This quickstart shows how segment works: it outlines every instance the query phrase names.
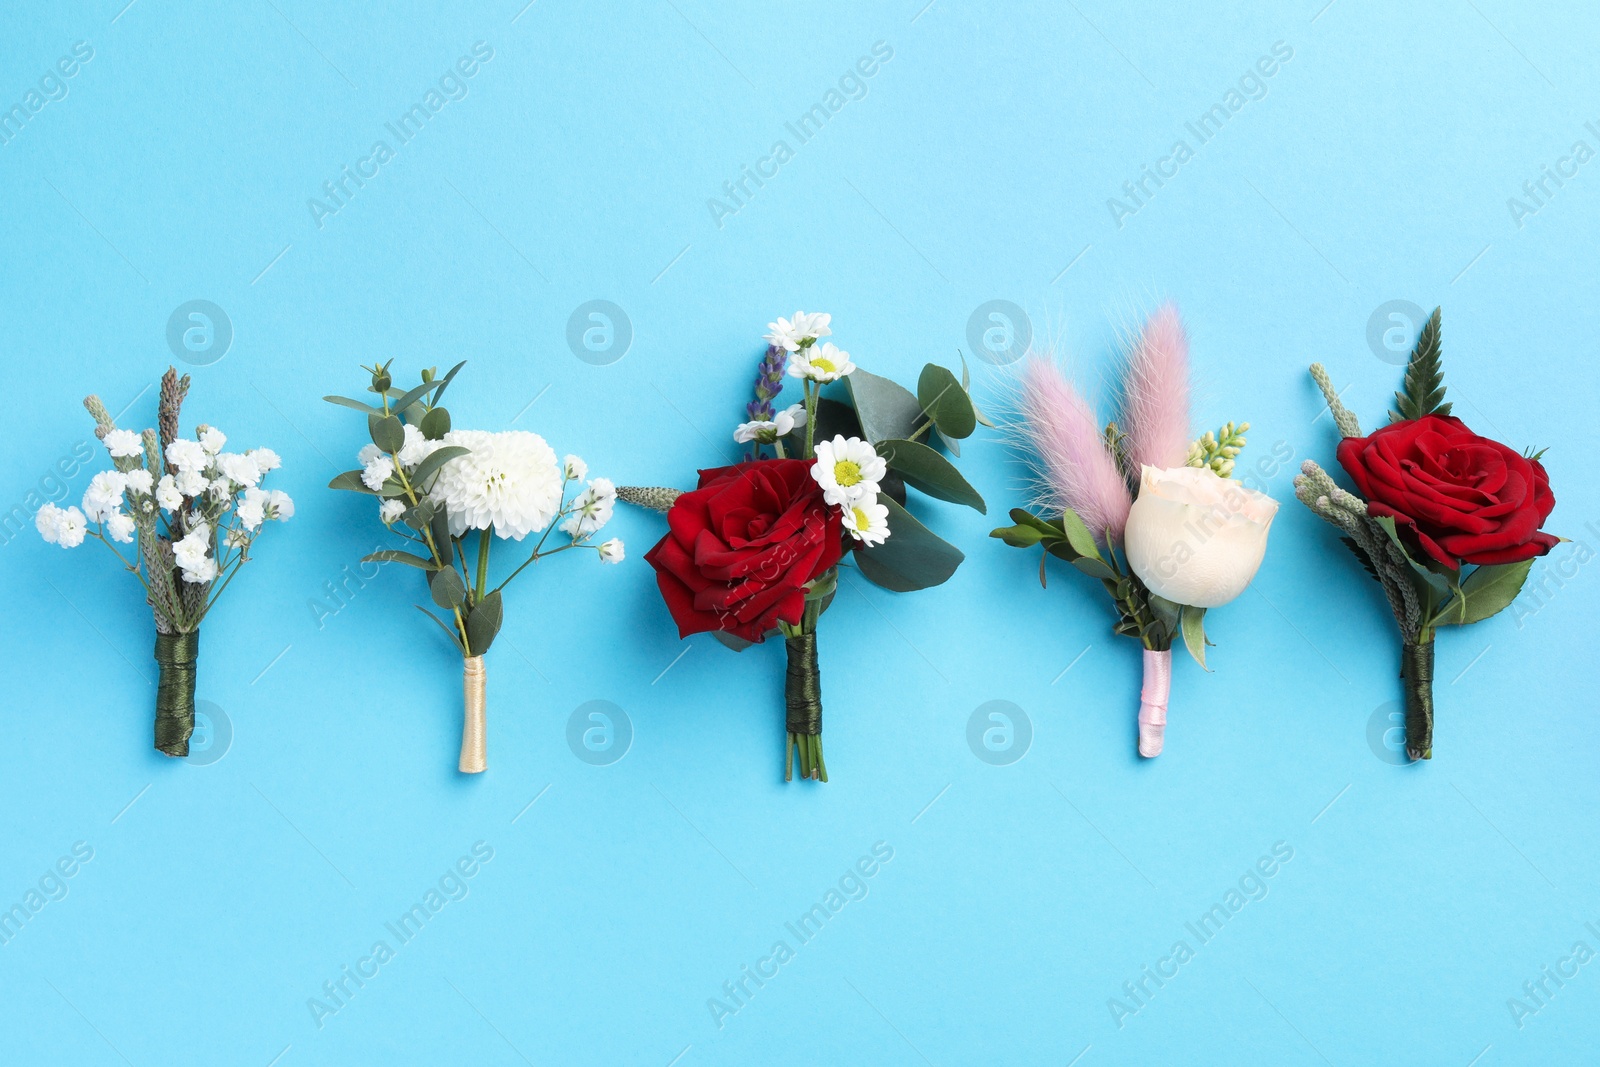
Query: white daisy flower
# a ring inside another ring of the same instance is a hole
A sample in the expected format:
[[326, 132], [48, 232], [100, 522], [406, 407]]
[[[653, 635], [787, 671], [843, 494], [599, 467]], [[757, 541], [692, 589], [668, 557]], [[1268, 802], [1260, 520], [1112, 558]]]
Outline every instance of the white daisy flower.
[[469, 529], [492, 529], [497, 536], [517, 540], [547, 527], [560, 508], [563, 491], [562, 472], [553, 451], [539, 435], [525, 431], [490, 432], [469, 430], [446, 433], [443, 444], [466, 447], [471, 451], [442, 465], [429, 497], [446, 507], [452, 534], [459, 537]]
[[831, 382], [848, 375], [856, 369], [848, 354], [830, 342], [794, 353], [789, 362], [788, 373], [792, 377], [805, 378], [820, 382]]
[[86, 537], [87, 523], [84, 515], [76, 506], [63, 509], [52, 503], [48, 503], [39, 509], [35, 517], [36, 528], [47, 543], [58, 544], [65, 549], [80, 546]]
[[375, 492], [380, 492], [385, 482], [394, 472], [394, 464], [390, 457], [380, 453], [366, 463], [362, 476], [362, 482], [368, 488]]
[[165, 454], [168, 467], [183, 472], [203, 473], [212, 461], [210, 455], [199, 442], [186, 439], [179, 439], [172, 442], [167, 446]]
[[792, 320], [780, 318], [768, 325], [770, 331], [764, 338], [771, 344], [783, 348], [792, 353], [809, 343], [831, 334], [831, 315], [824, 313], [805, 313], [797, 310]]
[[889, 536], [888, 521], [888, 507], [874, 500], [862, 499], [843, 505], [842, 514], [844, 528], [857, 540], [867, 545], [880, 544]]
[[123, 507], [126, 478], [120, 471], [101, 471], [92, 478], [83, 498], [83, 511], [91, 521], [102, 522]]
[[400, 519], [407, 509], [406, 503], [398, 499], [384, 500], [380, 505], [380, 519], [386, 525], [390, 525]]
[[156, 501], [163, 510], [169, 512], [175, 512], [181, 508], [184, 494], [179, 490], [176, 481], [171, 474], [162, 477], [156, 486], [155, 493]]
[[745, 423], [736, 428], [734, 436], [735, 443], [748, 443], [754, 441], [765, 443], [771, 443], [793, 431], [796, 427], [804, 427], [806, 420], [806, 413], [803, 404], [796, 404], [775, 414], [773, 421], [759, 420]]
[[110, 516], [105, 523], [105, 530], [113, 539], [121, 543], [133, 543], [135, 533], [135, 524], [133, 518], [122, 511]]
[[563, 459], [563, 473], [566, 480], [575, 481], [581, 481], [586, 478], [588, 468], [584, 460], [573, 454], [568, 454]]
[[154, 483], [154, 478], [150, 471], [141, 467], [125, 472], [124, 476], [125, 490], [143, 495], [149, 495], [152, 491]]
[[611, 564], [618, 564], [625, 559], [624, 544], [620, 539], [613, 538], [599, 545], [598, 551], [601, 562]]
[[111, 456], [115, 458], [124, 458], [142, 456], [142, 441], [141, 436], [133, 431], [122, 429], [113, 429], [105, 435], [103, 442]]
[[830, 441], [818, 442], [815, 446], [816, 460], [811, 470], [812, 476], [823, 489], [825, 499], [831, 506], [846, 506], [860, 500], [875, 501], [879, 483], [887, 474], [887, 465], [868, 442], [853, 437], [848, 439], [838, 434]]
[[589, 537], [603, 527], [612, 517], [616, 496], [613, 484], [609, 479], [596, 478], [573, 501], [571, 514], [561, 523], [560, 529], [575, 539]]
[[199, 440], [202, 447], [205, 451], [213, 455], [220, 453], [228, 438], [219, 430], [209, 426], [200, 435]]

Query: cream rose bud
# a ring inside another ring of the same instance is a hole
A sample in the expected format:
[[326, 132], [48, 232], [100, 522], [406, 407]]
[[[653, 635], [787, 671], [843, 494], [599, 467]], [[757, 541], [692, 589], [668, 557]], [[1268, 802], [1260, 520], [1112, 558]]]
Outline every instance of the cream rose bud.
[[1204, 608], [1218, 607], [1236, 598], [1253, 579], [1264, 557], [1269, 530], [1278, 508], [1276, 500], [1204, 468], [1182, 467], [1161, 469], [1146, 465], [1142, 468], [1140, 490], [1129, 513], [1123, 542], [1129, 566], [1152, 592], [1176, 603]]

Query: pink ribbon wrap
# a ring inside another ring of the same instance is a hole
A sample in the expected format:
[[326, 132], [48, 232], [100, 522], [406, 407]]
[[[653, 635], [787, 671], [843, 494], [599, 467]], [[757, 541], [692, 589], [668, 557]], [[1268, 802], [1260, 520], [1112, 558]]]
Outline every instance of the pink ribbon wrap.
[[1171, 650], [1148, 650], [1143, 651], [1143, 682], [1138, 720], [1139, 726], [1139, 754], [1150, 759], [1162, 753], [1171, 681]]

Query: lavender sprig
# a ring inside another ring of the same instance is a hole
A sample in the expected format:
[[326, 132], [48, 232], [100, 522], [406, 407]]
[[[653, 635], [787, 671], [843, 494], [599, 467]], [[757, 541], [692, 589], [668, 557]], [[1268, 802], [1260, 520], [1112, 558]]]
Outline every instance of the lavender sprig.
[[772, 401], [782, 392], [788, 353], [781, 346], [769, 345], [758, 369], [758, 375], [754, 385], [756, 400], [747, 404], [747, 413], [750, 421], [769, 421], [773, 419], [774, 411]]

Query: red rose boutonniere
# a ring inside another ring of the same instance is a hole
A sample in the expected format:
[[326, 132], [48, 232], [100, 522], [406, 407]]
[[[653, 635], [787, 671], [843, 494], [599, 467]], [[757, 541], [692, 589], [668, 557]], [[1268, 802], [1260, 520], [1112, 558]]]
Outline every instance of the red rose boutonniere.
[[1359, 489], [1360, 497], [1342, 490], [1316, 463], [1307, 461], [1295, 481], [1297, 498], [1345, 534], [1344, 542], [1382, 586], [1401, 630], [1408, 755], [1414, 760], [1432, 758], [1434, 636], [1439, 627], [1480, 621], [1506, 608], [1519, 593], [1535, 558], [1548, 552], [1562, 539], [1540, 529], [1556, 504], [1538, 454], [1521, 454], [1498, 442], [1477, 435], [1449, 412], [1440, 365], [1440, 312], [1437, 308], [1419, 335], [1389, 424], [1364, 437], [1354, 416], [1343, 407], [1321, 363], [1310, 367], [1342, 434], [1336, 457]]

